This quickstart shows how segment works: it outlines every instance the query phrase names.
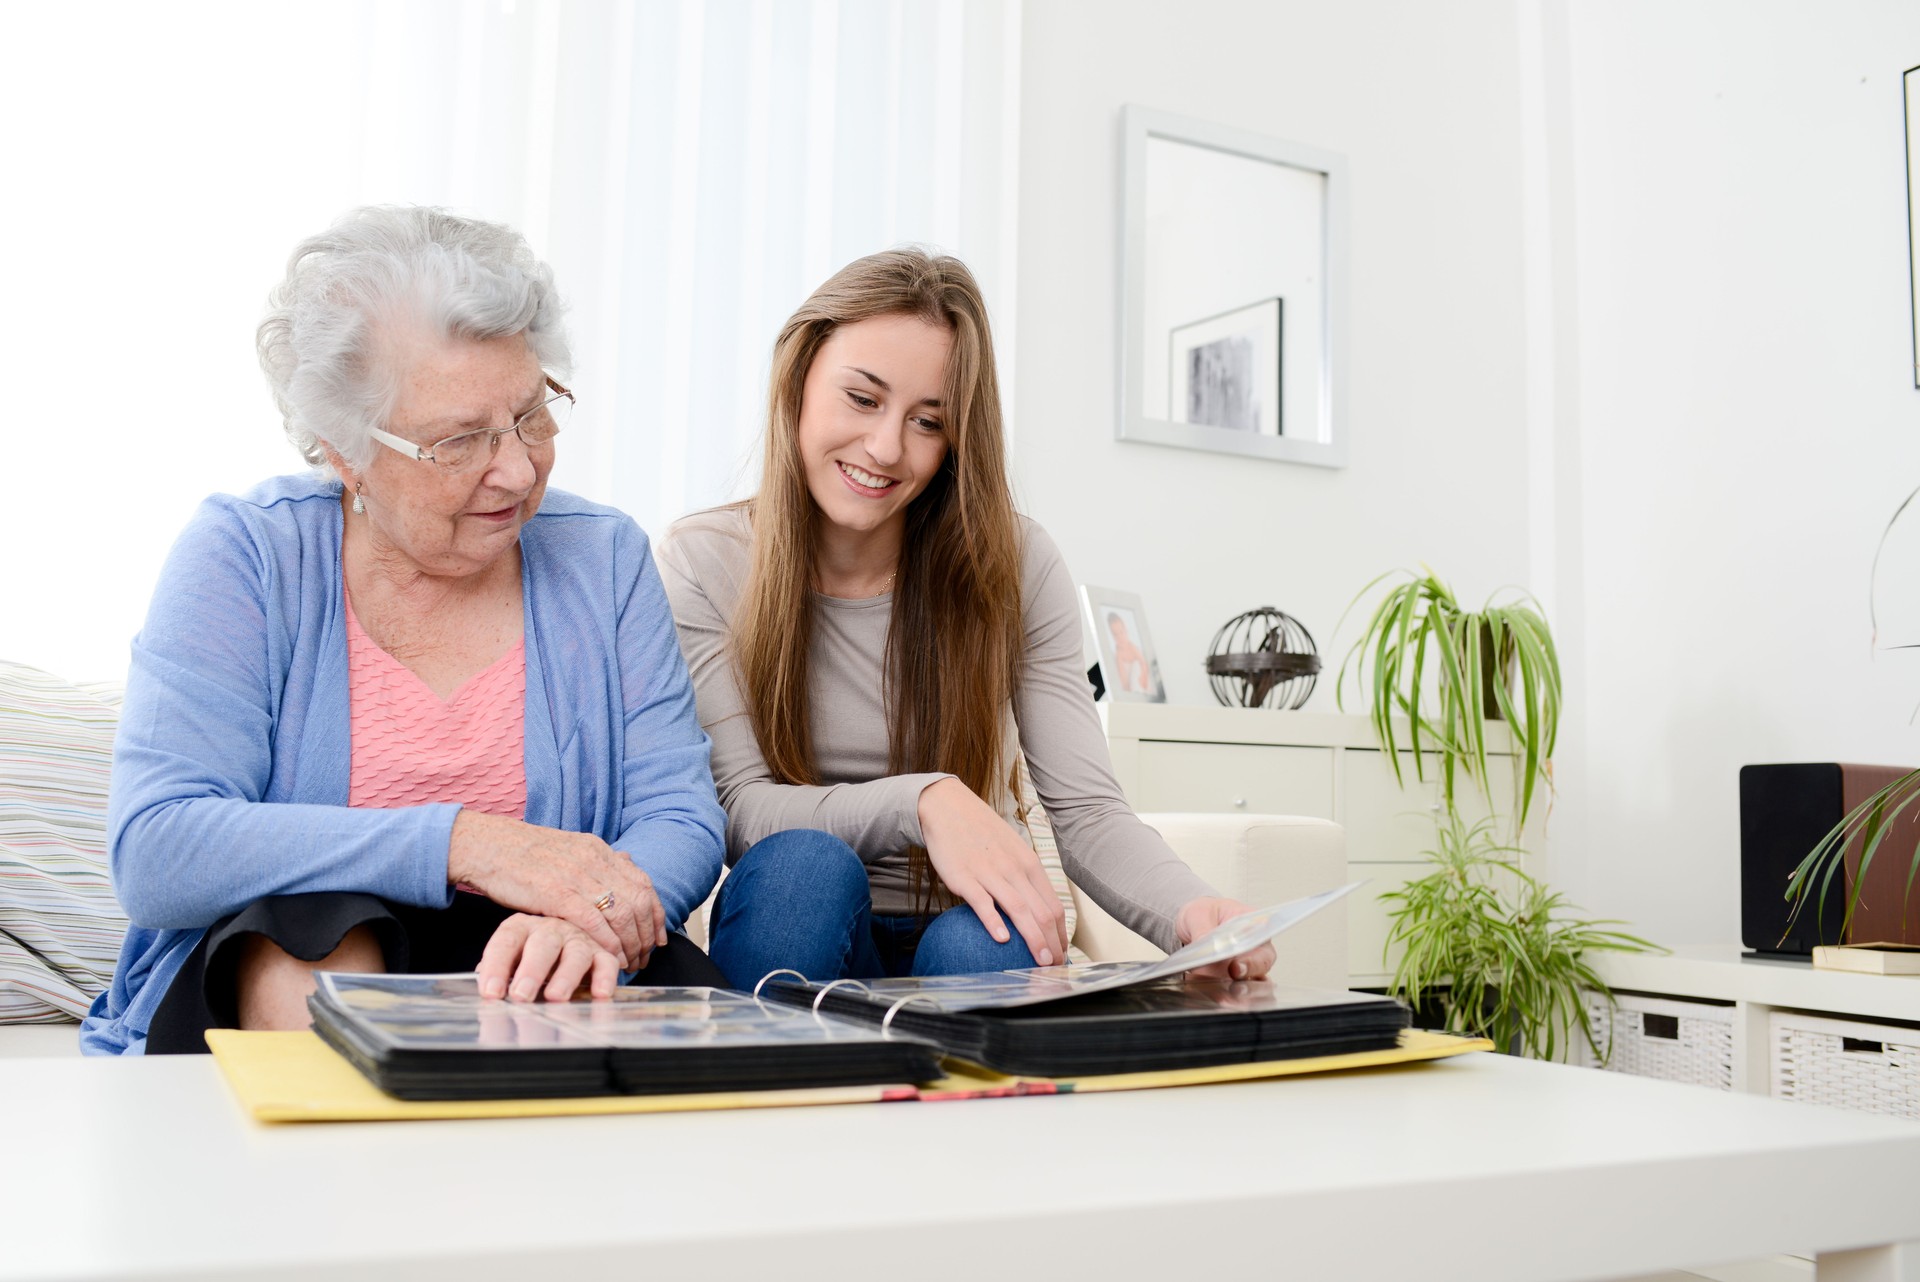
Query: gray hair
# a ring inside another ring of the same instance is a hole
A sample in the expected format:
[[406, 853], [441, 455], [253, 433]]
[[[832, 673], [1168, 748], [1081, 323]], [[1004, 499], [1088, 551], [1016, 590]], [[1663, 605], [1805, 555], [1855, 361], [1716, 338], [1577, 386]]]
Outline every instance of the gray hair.
[[552, 272], [516, 230], [431, 207], [369, 206], [349, 211], [325, 231], [296, 246], [284, 280], [269, 294], [269, 309], [257, 332], [257, 350], [290, 439], [310, 465], [326, 467], [323, 445], [331, 446], [352, 469], [368, 465], [375, 445], [367, 430], [384, 424], [398, 395], [399, 371], [385, 368], [375, 347], [384, 331], [406, 324], [446, 338], [488, 339], [522, 333], [543, 368], [564, 379], [571, 361]]

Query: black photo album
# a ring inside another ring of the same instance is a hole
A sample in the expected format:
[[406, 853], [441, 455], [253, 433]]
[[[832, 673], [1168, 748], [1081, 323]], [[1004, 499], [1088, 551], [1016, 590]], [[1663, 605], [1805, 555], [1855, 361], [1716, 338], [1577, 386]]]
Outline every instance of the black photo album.
[[322, 972], [310, 1004], [316, 1033], [381, 1089], [403, 1099], [469, 1099], [726, 1092], [932, 1081], [941, 1076], [940, 1059], [947, 1055], [1003, 1073], [1052, 1077], [1147, 1072], [1388, 1049], [1395, 1046], [1409, 1016], [1398, 1002], [1370, 994], [1291, 988], [1272, 981], [1194, 980], [1187, 972], [1246, 952], [1348, 893], [1349, 886], [1233, 918], [1210, 934], [1158, 961], [1079, 964], [964, 976], [811, 982], [794, 972], [774, 972], [751, 993], [707, 988], [620, 988], [611, 999], [518, 1003], [482, 998], [473, 975], [369, 975]]

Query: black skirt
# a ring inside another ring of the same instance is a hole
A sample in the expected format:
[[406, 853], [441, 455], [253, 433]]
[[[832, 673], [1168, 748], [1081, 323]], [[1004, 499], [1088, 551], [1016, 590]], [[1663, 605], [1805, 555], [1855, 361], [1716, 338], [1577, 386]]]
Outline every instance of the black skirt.
[[[475, 894], [458, 892], [447, 909], [424, 909], [352, 892], [320, 892], [267, 897], [214, 924], [191, 952], [155, 1012], [146, 1039], [146, 1054], [206, 1053], [205, 1030], [237, 1027], [237, 970], [246, 936], [262, 935], [294, 958], [313, 962], [334, 952], [352, 929], [367, 925], [380, 945], [388, 973], [469, 972], [476, 967], [496, 927], [515, 911]], [[704, 952], [683, 935], [669, 933], [667, 946], [653, 950], [646, 967], [631, 980], [634, 985], [728, 987], [724, 976]]]

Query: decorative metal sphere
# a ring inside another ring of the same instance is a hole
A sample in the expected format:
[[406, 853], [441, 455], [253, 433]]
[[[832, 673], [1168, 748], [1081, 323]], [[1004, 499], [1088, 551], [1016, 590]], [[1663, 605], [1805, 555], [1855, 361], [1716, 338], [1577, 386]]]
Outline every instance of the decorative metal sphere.
[[1212, 640], [1205, 666], [1216, 698], [1226, 706], [1268, 707], [1280, 710], [1301, 708], [1312, 693], [1322, 666], [1312, 635], [1294, 618], [1268, 605], [1235, 616], [1219, 629]]

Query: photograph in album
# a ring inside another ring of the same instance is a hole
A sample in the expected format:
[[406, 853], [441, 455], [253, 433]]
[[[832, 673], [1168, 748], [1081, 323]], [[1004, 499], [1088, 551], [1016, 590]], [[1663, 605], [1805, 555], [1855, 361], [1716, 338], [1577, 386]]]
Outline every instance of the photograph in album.
[[[1007, 1075], [1063, 1077], [1164, 1071], [1389, 1050], [1409, 1025], [1408, 1009], [1390, 998], [1363, 993], [1285, 987], [1270, 981], [1198, 980], [1176, 975], [1094, 992], [993, 1006], [975, 1000], [987, 989], [1008, 987], [990, 975], [929, 981], [906, 978], [833, 986], [774, 980], [762, 988], [769, 998], [819, 1010], [821, 1014], [932, 1041], [944, 1053]], [[984, 981], [974, 993], [954, 981], [968, 978]], [[941, 998], [957, 998], [957, 1006], [942, 1007]], [[1045, 972], [1007, 972], [1011, 976], [1040, 975]]]
[[814, 1016], [733, 991], [699, 987], [619, 988], [610, 1000], [522, 1003], [482, 998], [473, 975], [366, 975], [322, 972], [310, 1005], [316, 1033], [382, 1090], [406, 1099], [476, 1099], [757, 1090], [919, 1081], [938, 1076], [937, 1053], [925, 1043]]

